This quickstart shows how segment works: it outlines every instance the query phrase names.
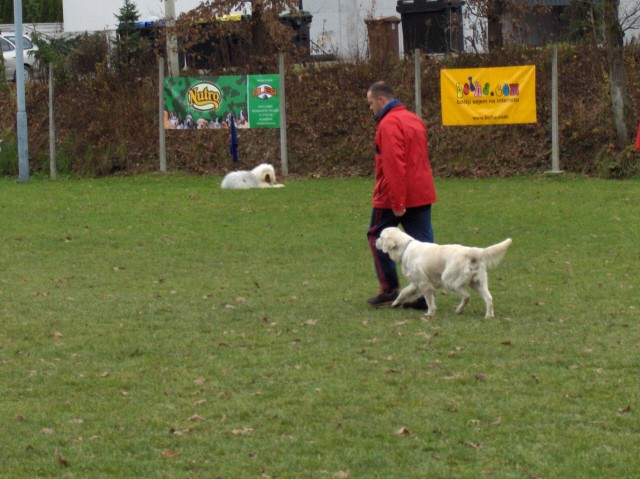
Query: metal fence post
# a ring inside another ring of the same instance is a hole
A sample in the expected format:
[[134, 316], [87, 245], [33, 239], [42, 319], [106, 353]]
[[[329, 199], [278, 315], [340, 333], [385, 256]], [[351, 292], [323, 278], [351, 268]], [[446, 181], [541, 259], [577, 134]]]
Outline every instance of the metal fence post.
[[50, 179], [55, 181], [57, 178], [56, 151], [56, 140], [55, 117], [54, 88], [54, 67], [51, 62], [49, 65], [49, 136], [50, 158]]
[[552, 168], [551, 173], [561, 173], [559, 166], [559, 152], [558, 109], [558, 68], [557, 45], [554, 44], [552, 50], [552, 116], [551, 120], [552, 126]]
[[279, 58], [280, 89], [280, 133], [281, 155], [281, 167], [283, 176], [288, 176], [287, 138], [286, 115], [285, 90], [285, 69], [284, 54], [280, 53]]
[[159, 89], [158, 98], [158, 106], [159, 110], [158, 114], [159, 128], [159, 149], [160, 171], [164, 173], [166, 170], [166, 145], [164, 123], [164, 57], [159, 57], [158, 78]]

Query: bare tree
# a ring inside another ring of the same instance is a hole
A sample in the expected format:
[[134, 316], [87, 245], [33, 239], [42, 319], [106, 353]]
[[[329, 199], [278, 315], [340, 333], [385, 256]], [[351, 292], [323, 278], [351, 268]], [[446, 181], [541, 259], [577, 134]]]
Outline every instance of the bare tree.
[[629, 141], [627, 119], [632, 117], [629, 106], [627, 86], [623, 55], [624, 45], [624, 33], [618, 15], [618, 0], [592, 0], [602, 2], [603, 21], [609, 68], [609, 78], [612, 107], [619, 148], [624, 149]]
[[[258, 62], [266, 55], [276, 52], [291, 51], [292, 30], [280, 21], [279, 15], [285, 12], [295, 13], [299, 11], [300, 0], [251, 0], [251, 14], [249, 18], [238, 22], [221, 21], [234, 11], [242, 10], [245, 4], [244, 0], [204, 0], [197, 8], [180, 16], [177, 23], [178, 34], [184, 39], [185, 48], [216, 37], [220, 38], [226, 35], [233, 35], [246, 39], [248, 48], [247, 55], [250, 62]], [[215, 24], [215, 29], [209, 26]]]
[[619, 12], [619, 21], [622, 28], [623, 32], [635, 31], [640, 30], [640, 0], [633, 1], [630, 1], [620, 5]]
[[[574, 0], [570, 6], [575, 24], [573, 38], [605, 46], [608, 60], [608, 73], [613, 115], [619, 149], [625, 149], [629, 140], [629, 126], [633, 122], [634, 114], [630, 107], [623, 56], [624, 48], [624, 32], [640, 27], [640, 0], [626, 2], [624, 8], [620, 8], [619, 0]], [[517, 23], [535, 8], [542, 12], [550, 7], [544, 5], [545, 2], [529, 2], [513, 0], [467, 0], [467, 6], [475, 15], [486, 16], [488, 26], [487, 37], [489, 49], [498, 49], [504, 46], [506, 18], [510, 18], [511, 23]], [[467, 43], [476, 44], [474, 40], [467, 39]], [[483, 33], [482, 28], [475, 31]]]
[[[472, 30], [472, 35], [466, 38], [466, 42], [476, 49], [481, 45], [483, 49], [496, 50], [504, 48], [509, 38], [525, 35], [533, 28], [524, 21], [534, 13], [543, 14], [551, 11], [551, 7], [540, 2], [528, 2], [520, 0], [467, 0], [465, 4], [465, 15], [468, 26], [470, 23]], [[485, 23], [477, 19], [487, 19]]]

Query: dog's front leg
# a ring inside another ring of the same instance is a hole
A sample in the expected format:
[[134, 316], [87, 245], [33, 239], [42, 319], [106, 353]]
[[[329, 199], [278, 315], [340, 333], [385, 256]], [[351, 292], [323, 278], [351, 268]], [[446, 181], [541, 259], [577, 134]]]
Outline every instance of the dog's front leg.
[[427, 303], [428, 309], [426, 316], [434, 316], [437, 309], [435, 299], [435, 288], [428, 285], [422, 285], [420, 289]]
[[408, 284], [400, 293], [391, 306], [395, 308], [400, 306], [408, 299], [410, 299], [415, 296], [418, 291], [417, 287], [412, 283]]

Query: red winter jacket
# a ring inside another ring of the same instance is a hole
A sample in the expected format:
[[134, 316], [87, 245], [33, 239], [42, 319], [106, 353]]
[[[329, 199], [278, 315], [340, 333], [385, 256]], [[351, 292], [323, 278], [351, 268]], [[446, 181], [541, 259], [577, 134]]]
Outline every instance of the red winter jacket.
[[436, 193], [428, 155], [427, 130], [422, 120], [399, 103], [394, 102], [386, 112], [384, 108], [376, 117], [378, 124], [375, 140], [376, 145], [375, 166], [376, 183], [372, 203], [374, 208], [380, 208], [398, 210], [432, 204], [436, 202]]

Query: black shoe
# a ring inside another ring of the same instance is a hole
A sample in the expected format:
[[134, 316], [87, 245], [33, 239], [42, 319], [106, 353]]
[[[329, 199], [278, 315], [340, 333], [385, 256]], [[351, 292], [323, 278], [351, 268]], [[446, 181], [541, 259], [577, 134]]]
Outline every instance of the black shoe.
[[424, 297], [419, 297], [416, 301], [405, 303], [401, 306], [405, 309], [428, 310], [428, 306]]
[[385, 305], [390, 304], [397, 298], [398, 294], [398, 290], [394, 290], [387, 292], [380, 292], [378, 295], [368, 299], [367, 302], [369, 304], [376, 307]]

